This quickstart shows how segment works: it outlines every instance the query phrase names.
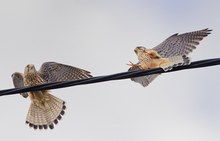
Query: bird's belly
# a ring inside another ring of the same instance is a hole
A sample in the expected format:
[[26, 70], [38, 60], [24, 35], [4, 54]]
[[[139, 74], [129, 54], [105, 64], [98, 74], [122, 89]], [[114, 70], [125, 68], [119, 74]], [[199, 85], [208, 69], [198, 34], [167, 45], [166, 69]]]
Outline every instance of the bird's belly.
[[154, 59], [144, 59], [139, 63], [141, 67], [141, 68], [145, 70], [149, 69], [158, 68], [160, 63], [161, 62], [159, 62]]

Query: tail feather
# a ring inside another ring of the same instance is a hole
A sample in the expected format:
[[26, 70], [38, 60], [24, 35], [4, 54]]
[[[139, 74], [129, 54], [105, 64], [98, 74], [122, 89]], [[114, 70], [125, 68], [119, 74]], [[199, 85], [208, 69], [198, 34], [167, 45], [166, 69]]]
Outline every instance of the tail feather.
[[140, 84], [144, 87], [148, 86], [154, 79], [160, 75], [161, 74], [151, 74], [153, 75], [148, 75], [144, 76], [131, 78], [131, 80]]
[[182, 56], [174, 56], [167, 58], [169, 59], [169, 63], [163, 64], [162, 63], [161, 68], [165, 71], [171, 70], [174, 66], [175, 67], [186, 65], [189, 65], [190, 63], [190, 58], [184, 55]]
[[[140, 84], [144, 87], [148, 86], [154, 79], [160, 75], [161, 74], [151, 74], [153, 75], [148, 75], [144, 76], [136, 77], [131, 78], [131, 80]], [[137, 66], [133, 66], [131, 67], [130, 67], [128, 71], [143, 70], [141, 69]]]
[[40, 129], [41, 127], [42, 126], [47, 124], [47, 120], [45, 116], [44, 111], [36, 105], [32, 103], [31, 103], [27, 117], [26, 122], [28, 124], [30, 125], [28, 126], [35, 128], [33, 129], [37, 129], [39, 124], [40, 128], [39, 126]]
[[61, 121], [61, 119], [65, 112], [63, 111], [66, 109], [65, 102], [62, 100], [48, 93], [45, 94], [45, 99], [46, 99], [44, 103], [44, 107], [38, 105], [33, 102], [31, 103], [26, 120], [26, 123], [30, 125], [29, 126], [34, 128], [35, 129], [45, 129], [49, 128], [52, 129], [54, 128], [54, 124], [57, 124], [60, 119]]

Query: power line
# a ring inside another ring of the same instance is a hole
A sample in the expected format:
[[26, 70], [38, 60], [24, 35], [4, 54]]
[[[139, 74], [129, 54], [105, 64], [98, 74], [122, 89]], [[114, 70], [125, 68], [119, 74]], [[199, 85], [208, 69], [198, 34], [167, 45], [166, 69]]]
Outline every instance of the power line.
[[20, 88], [16, 88], [1, 90], [0, 92], [0, 96], [4, 96], [9, 95], [26, 92], [33, 91], [45, 90], [52, 89], [56, 89], [74, 86], [79, 85], [83, 85], [87, 84], [98, 83], [108, 81], [118, 80], [125, 79], [147, 75], [162, 73], [166, 73], [183, 70], [190, 69], [200, 68], [204, 67], [208, 67], [218, 65], [220, 65], [220, 58], [213, 58], [215, 59], [210, 59], [197, 61], [193, 62], [189, 65], [184, 66], [180, 66], [176, 67], [169, 71], [166, 71], [166, 72], [162, 69], [160, 68], [143, 71], [142, 70], [132, 71], [123, 72], [115, 74], [100, 76], [84, 79], [79, 80], [67, 81], [58, 82], [48, 83], [43, 84], [35, 86]]

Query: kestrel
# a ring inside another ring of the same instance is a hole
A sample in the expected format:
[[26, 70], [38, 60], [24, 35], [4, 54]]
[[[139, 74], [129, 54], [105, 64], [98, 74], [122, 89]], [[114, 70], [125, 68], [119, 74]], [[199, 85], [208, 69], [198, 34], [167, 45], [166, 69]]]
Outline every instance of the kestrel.
[[[202, 39], [210, 34], [212, 30], [211, 30], [207, 28], [202, 30], [191, 32], [186, 33], [178, 35], [178, 33], [171, 36], [167, 38], [167, 39], [157, 46], [151, 49], [148, 49], [142, 46], [136, 47], [134, 50], [138, 58], [139, 61], [136, 65], [131, 62], [130, 66], [129, 71], [136, 70], [145, 70], [157, 68], [161, 68], [165, 71], [171, 70], [174, 67], [191, 64], [190, 63], [190, 59], [187, 55], [192, 52], [196, 47]], [[145, 87], [149, 85], [156, 77], [160, 75], [161, 74], [152, 74], [154, 75], [150, 75], [139, 77], [131, 78], [132, 81], [139, 83], [143, 86]]]
[[[38, 72], [35, 68], [34, 65], [30, 64], [25, 67], [24, 74], [17, 72], [13, 73], [12, 75], [12, 79], [15, 87], [18, 88], [26, 86], [33, 86], [45, 83], [52, 82], [70, 80], [75, 80], [88, 78], [92, 77], [90, 74], [90, 72], [82, 69], [54, 62], [44, 62]], [[62, 100], [54, 96], [47, 90], [43, 90], [41, 91], [36, 91], [32, 92], [22, 93], [20, 94], [25, 98], [29, 96], [31, 101], [31, 103], [26, 119], [26, 123], [30, 125], [29, 126], [34, 128], [35, 129], [46, 129], [48, 128], [53, 129], [54, 128], [54, 124], [57, 124], [59, 119], [61, 119], [65, 112], [63, 111], [66, 109], [65, 102]]]

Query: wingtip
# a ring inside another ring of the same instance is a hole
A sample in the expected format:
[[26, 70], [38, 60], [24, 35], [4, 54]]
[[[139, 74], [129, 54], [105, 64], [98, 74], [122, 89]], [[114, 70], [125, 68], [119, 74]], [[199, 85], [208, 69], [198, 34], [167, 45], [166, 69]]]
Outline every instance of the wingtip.
[[200, 30], [206, 32], [206, 34], [212, 34], [210, 33], [214, 30], [208, 28], [204, 28], [206, 29]]

